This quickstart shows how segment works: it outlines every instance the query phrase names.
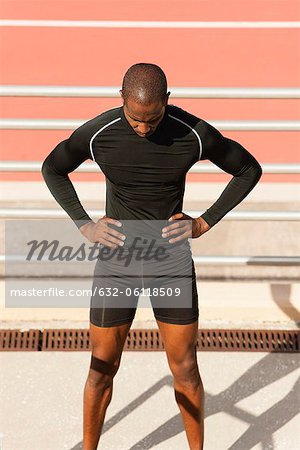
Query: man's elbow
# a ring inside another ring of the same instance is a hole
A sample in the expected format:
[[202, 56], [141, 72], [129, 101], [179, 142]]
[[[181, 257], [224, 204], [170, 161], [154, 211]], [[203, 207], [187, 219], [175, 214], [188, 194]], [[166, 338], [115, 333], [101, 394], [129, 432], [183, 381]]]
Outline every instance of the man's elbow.
[[249, 186], [250, 187], [251, 185], [251, 189], [257, 184], [261, 177], [263, 173], [261, 165], [258, 162], [254, 157], [251, 157], [251, 158], [247, 166], [243, 168], [243, 169], [239, 174], [235, 175], [238, 178], [242, 177]]
[[45, 159], [42, 164], [41, 169], [41, 173], [43, 177], [46, 184], [51, 183], [52, 180], [58, 176], [57, 172], [53, 166], [51, 154], [49, 154]]
[[50, 166], [48, 159], [48, 156], [43, 162], [41, 168], [41, 172], [44, 179], [45, 180], [47, 179], [49, 174]]
[[254, 169], [255, 179], [256, 183], [259, 181], [262, 176], [263, 172], [261, 165], [259, 164], [257, 160], [255, 160]]

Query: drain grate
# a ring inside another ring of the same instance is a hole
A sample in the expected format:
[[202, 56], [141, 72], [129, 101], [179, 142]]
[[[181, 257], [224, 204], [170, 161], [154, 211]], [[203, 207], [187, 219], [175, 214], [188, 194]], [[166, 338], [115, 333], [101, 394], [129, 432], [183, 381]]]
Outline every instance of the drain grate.
[[125, 350], [150, 351], [160, 351], [164, 349], [164, 348], [160, 333], [158, 330], [149, 330], [139, 329], [137, 330], [130, 330], [128, 334], [126, 342], [124, 348]]
[[30, 330], [26, 331], [16, 330], [0, 330], [0, 350], [4, 351], [8, 351], [12, 350], [17, 351], [36, 351], [40, 349], [39, 346], [41, 336], [41, 332], [38, 330]]
[[298, 352], [300, 347], [300, 335], [299, 330], [290, 330], [286, 331], [278, 330], [199, 330], [197, 346], [198, 350], [205, 351], [236, 351], [259, 352]]
[[43, 334], [42, 345], [41, 351], [84, 351], [89, 350], [89, 329], [62, 329], [55, 329], [53, 330], [44, 330]]
[[[198, 331], [197, 351], [228, 351], [298, 353], [300, 346], [300, 334], [299, 330], [217, 330], [207, 329]], [[56, 329], [34, 330], [23, 331], [17, 330], [0, 330], [0, 351], [85, 351], [90, 350], [88, 329]], [[160, 351], [164, 349], [160, 333], [157, 329], [133, 329], [129, 331], [125, 344], [124, 350], [133, 351]]]

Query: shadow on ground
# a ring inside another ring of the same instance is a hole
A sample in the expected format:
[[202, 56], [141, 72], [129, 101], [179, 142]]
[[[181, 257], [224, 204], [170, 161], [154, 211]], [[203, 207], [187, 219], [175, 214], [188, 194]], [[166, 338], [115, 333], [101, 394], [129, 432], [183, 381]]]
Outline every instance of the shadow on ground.
[[292, 285], [288, 283], [271, 283], [270, 285], [271, 293], [273, 300], [280, 309], [292, 320], [293, 320], [296, 326], [300, 328], [300, 311], [293, 305], [291, 297], [292, 295]]
[[[300, 367], [300, 355], [294, 355], [287, 359], [285, 354], [269, 354], [244, 373], [244, 374], [225, 390], [216, 395], [212, 395], [206, 392], [205, 399], [205, 418], [222, 411], [248, 424], [248, 428], [228, 450], [249, 450], [260, 443], [263, 450], [274, 450], [273, 434], [300, 412], [300, 408], [297, 399], [299, 395], [300, 381], [298, 380], [288, 394], [278, 402], [257, 417], [235, 405], [240, 401], [272, 383], [284, 377]], [[134, 445], [129, 450], [149, 449], [175, 436], [184, 430], [180, 414], [177, 414]], [[172, 375], [164, 377], [107, 421], [104, 425], [102, 435], [109, 430], [166, 385], [173, 389]], [[75, 446], [71, 450], [82, 450], [82, 441]], [[273, 363], [276, 356], [276, 364]]]

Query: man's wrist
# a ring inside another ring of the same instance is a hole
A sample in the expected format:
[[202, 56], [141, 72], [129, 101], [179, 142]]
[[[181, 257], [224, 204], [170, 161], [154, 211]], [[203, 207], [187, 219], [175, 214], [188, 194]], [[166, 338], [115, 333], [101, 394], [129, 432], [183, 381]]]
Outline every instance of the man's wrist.
[[201, 228], [201, 232], [203, 233], [208, 231], [211, 227], [205, 220], [202, 216], [201, 216], [197, 218], [197, 220], [199, 223]]
[[216, 223], [211, 216], [208, 211], [207, 209], [200, 217], [209, 227], [210, 228], [212, 228], [215, 224]]
[[94, 223], [92, 220], [88, 222], [79, 227], [79, 231], [83, 234], [90, 228], [91, 224], [95, 224]]

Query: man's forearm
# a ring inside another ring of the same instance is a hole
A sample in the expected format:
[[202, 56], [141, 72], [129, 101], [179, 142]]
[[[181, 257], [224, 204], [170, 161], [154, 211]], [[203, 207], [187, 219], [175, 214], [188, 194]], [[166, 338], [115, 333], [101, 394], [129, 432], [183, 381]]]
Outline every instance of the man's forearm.
[[71, 181], [67, 175], [58, 174], [51, 165], [49, 161], [49, 156], [44, 162], [42, 166], [42, 174], [47, 185], [54, 198], [67, 213], [74, 222], [78, 228], [92, 220], [83, 207], [78, 197], [73, 185]]
[[258, 182], [262, 174], [262, 169], [258, 162], [253, 158], [247, 167], [243, 169], [241, 173], [239, 173], [233, 177], [215, 203], [203, 214], [201, 216], [211, 227], [220, 221], [225, 215], [242, 201], [250, 192]]

